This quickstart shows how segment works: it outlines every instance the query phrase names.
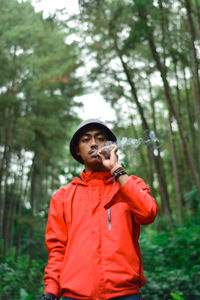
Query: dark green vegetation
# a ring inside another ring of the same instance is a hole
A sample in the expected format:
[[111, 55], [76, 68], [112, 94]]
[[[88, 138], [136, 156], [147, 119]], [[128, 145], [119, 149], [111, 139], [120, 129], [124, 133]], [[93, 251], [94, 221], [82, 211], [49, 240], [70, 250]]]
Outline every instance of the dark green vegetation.
[[[74, 128], [79, 121], [75, 108], [79, 105], [74, 98], [93, 88], [98, 89], [116, 113], [116, 120], [111, 124], [121, 140], [121, 158], [129, 174], [134, 174], [145, 179], [159, 205], [159, 214], [156, 221], [153, 225], [143, 228], [140, 240], [147, 280], [147, 284], [141, 291], [142, 299], [168, 299], [187, 300], [200, 299], [200, 231], [199, 227], [200, 211], [200, 88], [198, 68], [199, 64], [200, 4], [198, 0], [155, 0], [94, 0], [80, 1], [80, 15], [69, 18], [64, 10], [44, 20], [41, 13], [35, 13], [31, 3], [12, 0], [1, 0], [0, 21], [0, 214], [0, 293], [3, 300], [18, 300], [38, 299], [43, 291], [43, 274], [47, 259], [47, 255], [44, 243], [44, 235], [50, 197], [64, 182], [69, 182], [81, 170], [69, 155], [68, 142]], [[78, 71], [88, 60], [93, 62], [87, 66], [87, 78], [80, 76]]]
[[145, 287], [143, 287], [141, 291], [142, 299], [152, 299], [156, 300], [165, 299], [175, 299], [179, 300], [186, 299], [191, 300], [200, 298], [200, 283], [199, 279], [200, 275], [200, 242], [199, 238], [200, 232], [200, 221], [198, 217], [194, 217], [189, 222], [185, 222], [184, 226], [178, 227], [171, 233], [163, 230], [159, 232], [153, 231], [149, 231], [141, 235], [140, 242], [142, 250], [145, 273], [147, 279], [147, 283]]
[[[180, 300], [184, 299], [193, 300], [199, 299], [200, 295], [200, 283], [199, 279], [200, 275], [200, 218], [193, 218], [183, 226], [177, 227], [173, 233], [163, 230], [158, 232], [152, 228], [147, 231], [142, 233], [140, 240], [145, 271], [147, 282], [146, 286], [141, 289], [141, 299], [147, 300], [174, 299]], [[43, 292], [43, 284], [42, 279], [47, 257], [46, 256], [45, 249], [41, 235], [37, 231], [33, 244], [32, 243], [34, 256], [31, 269], [29, 267], [29, 263], [26, 251], [28, 241], [24, 238], [23, 246], [24, 250], [16, 262], [14, 258], [14, 253], [4, 258], [0, 268], [1, 284], [1, 290], [4, 296], [3, 299], [8, 299], [13, 300], [18, 299], [23, 300], [34, 299], [38, 299]]]

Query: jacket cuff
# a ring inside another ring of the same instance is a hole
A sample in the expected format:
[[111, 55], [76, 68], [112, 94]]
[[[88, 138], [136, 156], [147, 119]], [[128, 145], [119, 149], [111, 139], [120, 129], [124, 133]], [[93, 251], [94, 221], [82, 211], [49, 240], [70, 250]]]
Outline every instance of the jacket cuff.
[[57, 283], [53, 280], [47, 280], [46, 279], [45, 284], [46, 285], [44, 293], [49, 293], [54, 295], [59, 298], [60, 294], [60, 291]]

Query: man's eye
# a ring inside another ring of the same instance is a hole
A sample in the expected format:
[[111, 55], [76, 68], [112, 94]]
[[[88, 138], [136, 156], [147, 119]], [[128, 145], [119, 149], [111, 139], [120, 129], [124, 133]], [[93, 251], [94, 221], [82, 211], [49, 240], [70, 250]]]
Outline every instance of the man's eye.
[[82, 142], [88, 142], [89, 140], [89, 138], [84, 138], [83, 137]]
[[98, 137], [97, 139], [100, 141], [105, 141], [105, 137]]

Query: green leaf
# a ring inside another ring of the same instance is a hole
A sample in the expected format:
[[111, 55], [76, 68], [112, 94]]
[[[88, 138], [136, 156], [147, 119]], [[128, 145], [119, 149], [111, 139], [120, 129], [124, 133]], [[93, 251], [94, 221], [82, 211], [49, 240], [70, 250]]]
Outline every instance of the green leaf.
[[33, 295], [31, 293], [29, 296], [28, 294], [24, 300], [32, 300], [33, 299]]
[[25, 289], [21, 288], [20, 289], [20, 300], [26, 300], [28, 295], [28, 294]]
[[170, 295], [171, 295], [173, 299], [178, 300], [184, 300], [184, 298], [177, 294], [173, 292], [171, 292]]

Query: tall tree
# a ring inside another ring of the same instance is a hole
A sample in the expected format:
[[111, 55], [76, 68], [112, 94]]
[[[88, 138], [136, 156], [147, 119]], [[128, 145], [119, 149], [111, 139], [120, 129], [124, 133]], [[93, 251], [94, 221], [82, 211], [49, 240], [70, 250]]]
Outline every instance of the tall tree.
[[[20, 216], [15, 219], [20, 223], [20, 217], [24, 206], [28, 205], [32, 222], [27, 223], [30, 230], [30, 239], [34, 237], [34, 221], [40, 210], [44, 208], [50, 191], [46, 191], [46, 195], [43, 199], [41, 185], [46, 181], [51, 181], [52, 177], [56, 177], [53, 181], [59, 184], [58, 176], [66, 154], [65, 147], [66, 141], [72, 126], [78, 119], [73, 109], [78, 103], [74, 101], [74, 97], [83, 93], [82, 79], [75, 73], [82, 63], [80, 59], [80, 50], [76, 42], [66, 44], [66, 39], [72, 31], [68, 25], [61, 22], [54, 16], [44, 19], [41, 13], [36, 13], [30, 2], [6, 1], [1, 1], [0, 24], [1, 29], [0, 42], [1, 63], [0, 80], [0, 157], [1, 162], [0, 179], [1, 196], [0, 201], [0, 230], [1, 238], [7, 239], [4, 249], [6, 250], [10, 244], [8, 235], [12, 235], [14, 223], [6, 220], [5, 208], [9, 211], [10, 220], [15, 214]], [[15, 185], [15, 197], [21, 197], [19, 207], [15, 201], [9, 200], [9, 206], [5, 205], [9, 195], [11, 178], [15, 177], [16, 171], [13, 171], [13, 166], [18, 165], [17, 159], [19, 152], [23, 161], [29, 160], [29, 165], [24, 172], [19, 191]], [[32, 250], [29, 246], [30, 258], [30, 266], [32, 257]], [[20, 232], [18, 231], [18, 243], [20, 240]], [[18, 223], [18, 230], [22, 228]], [[28, 180], [26, 187], [24, 183]], [[51, 165], [51, 170], [47, 168]], [[26, 194], [25, 199], [22, 194]]]
[[[200, 90], [199, 71], [199, 65], [197, 56], [197, 52], [195, 44], [196, 38], [195, 29], [192, 17], [191, 6], [190, 0], [185, 0], [185, 6], [187, 11], [188, 25], [189, 30], [190, 34], [190, 44], [192, 51], [192, 68], [194, 83], [195, 100], [196, 100], [197, 114], [199, 117], [200, 113]], [[200, 122], [198, 117], [199, 125], [199, 129], [200, 127]]]
[[[128, 121], [123, 113], [127, 111], [128, 103], [133, 97], [135, 89], [142, 110], [138, 119], [138, 126], [134, 123], [137, 129], [141, 127], [141, 122], [144, 115], [149, 129], [155, 128], [155, 121], [158, 125], [157, 131], [164, 139], [165, 149], [158, 151], [164, 163], [164, 169], [168, 170], [165, 180], [171, 190], [171, 179], [175, 176], [174, 167], [169, 162], [169, 153], [173, 153], [169, 141], [169, 127], [164, 125], [168, 123], [168, 115], [172, 114], [173, 118], [172, 127], [172, 132], [176, 137], [176, 146], [179, 154], [176, 158], [177, 178], [182, 171], [180, 166], [184, 166], [184, 173], [188, 180], [186, 185], [182, 177], [179, 184], [184, 193], [195, 184], [200, 190], [199, 171], [199, 157], [196, 137], [198, 133], [197, 122], [197, 116], [195, 117], [196, 106], [190, 85], [193, 80], [193, 74], [190, 63], [190, 52], [188, 48], [188, 41], [191, 35], [186, 26], [183, 2], [162, 0], [157, 2], [144, 0], [140, 1], [135, 0], [131, 2], [123, 1], [81, 1], [81, 35], [89, 52], [97, 64], [92, 69], [90, 75], [91, 81], [95, 81], [95, 87], [99, 86], [100, 91], [116, 110], [121, 111], [119, 122], [125, 122], [128, 126]], [[155, 108], [152, 101], [148, 99], [147, 94], [149, 95], [147, 80], [151, 76], [152, 93], [158, 98]], [[156, 110], [156, 116], [157, 120], [149, 113]], [[182, 8], [183, 14], [178, 13]], [[188, 34], [183, 35], [184, 29]], [[138, 112], [141, 111], [137, 103]], [[152, 70], [149, 74], [148, 68]], [[86, 45], [83, 39], [87, 40]]]
[[178, 113], [174, 105], [174, 102], [172, 97], [168, 80], [165, 68], [161, 62], [161, 60], [156, 47], [155, 40], [152, 27], [148, 26], [147, 15], [145, 4], [146, 4], [146, 0], [142, 1], [135, 1], [136, 6], [140, 20], [143, 22], [145, 21], [146, 26], [145, 27], [146, 37], [148, 41], [151, 52], [161, 76], [165, 90], [166, 95], [166, 99], [168, 103], [170, 110], [176, 119], [179, 127], [182, 142], [188, 158], [190, 165], [193, 177], [195, 182], [198, 187], [198, 188], [200, 192], [200, 179], [198, 175], [198, 172], [192, 158], [188, 144], [185, 134], [182, 122]]

